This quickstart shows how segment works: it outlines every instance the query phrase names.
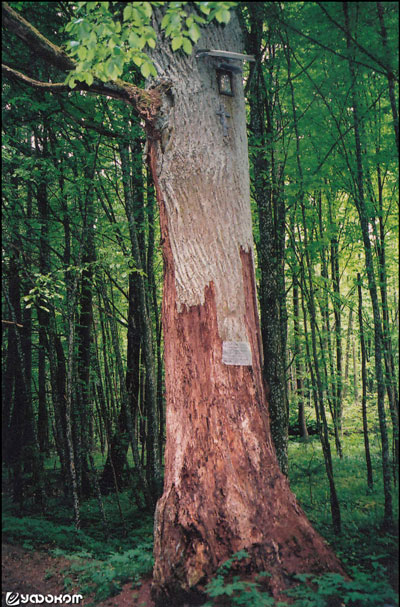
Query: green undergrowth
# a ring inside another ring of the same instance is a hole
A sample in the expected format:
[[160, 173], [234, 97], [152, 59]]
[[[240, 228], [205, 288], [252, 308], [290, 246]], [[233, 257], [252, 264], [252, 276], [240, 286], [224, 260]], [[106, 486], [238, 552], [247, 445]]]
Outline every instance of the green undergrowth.
[[346, 579], [337, 573], [329, 573], [319, 576], [304, 574], [294, 576], [292, 588], [285, 593], [290, 603], [273, 599], [267, 589], [269, 574], [265, 572], [261, 572], [255, 577], [255, 581], [242, 580], [239, 575], [233, 575], [231, 569], [235, 562], [249, 556], [244, 550], [235, 554], [219, 568], [216, 577], [206, 586], [207, 593], [211, 600], [206, 603], [201, 607], [395, 607], [398, 603], [398, 596], [385, 579], [384, 568], [375, 561], [372, 572], [368, 573], [354, 567], [349, 572], [351, 579]]
[[29, 550], [37, 549], [45, 550], [54, 556], [66, 558], [70, 563], [63, 571], [65, 591], [78, 587], [83, 596], [91, 595], [95, 604], [119, 593], [123, 584], [130, 582], [134, 588], [143, 576], [150, 575], [153, 567], [153, 517], [138, 510], [133, 503], [131, 492], [127, 491], [119, 495], [124, 518], [122, 522], [115, 504], [115, 497], [111, 495], [104, 498], [104, 505], [107, 521], [107, 528], [100, 517], [96, 500], [88, 500], [82, 503], [81, 512], [81, 529], [77, 530], [71, 523], [71, 509], [61, 501], [54, 500], [47, 505], [47, 518], [39, 515], [19, 517], [15, 516], [12, 505], [5, 500], [5, 507], [3, 513], [3, 541], [15, 545], [20, 545]]
[[[381, 527], [384, 511], [380, 447], [375, 434], [371, 441], [374, 487], [370, 491], [367, 486], [364, 453], [359, 433], [345, 434], [342, 460], [333, 452], [333, 464], [342, 517], [342, 532], [339, 536], [332, 531], [328, 486], [319, 439], [313, 436], [307, 444], [293, 438], [289, 443], [290, 484], [299, 502], [314, 526], [331, 545], [341, 560], [351, 579], [346, 580], [336, 574], [327, 574], [318, 578], [298, 576], [294, 587], [287, 594], [295, 607], [378, 607], [398, 605], [393, 589], [397, 585], [398, 530], [392, 529], [390, 533]], [[81, 505], [81, 530], [76, 530], [71, 519], [73, 507], [59, 495], [48, 499], [45, 516], [27, 503], [22, 517], [6, 496], [3, 500], [3, 541], [30, 549], [40, 549], [68, 559], [71, 564], [62, 572], [66, 589], [79, 587], [84, 596], [92, 595], [95, 603], [118, 594], [123, 584], [130, 583], [135, 587], [143, 576], [150, 575], [152, 570], [153, 518], [138, 508], [132, 489], [122, 492], [119, 497], [123, 515], [121, 519], [115, 495], [111, 494], [102, 498], [107, 521], [105, 527], [96, 499], [84, 500]], [[240, 579], [230, 568], [234, 561], [244, 556], [239, 553], [222, 566], [208, 586], [208, 607], [278, 607], [268, 592], [268, 573], [261, 573], [251, 581]], [[397, 491], [393, 491], [395, 517], [397, 521], [398, 504]], [[55, 476], [57, 472], [52, 462], [47, 471]]]
[[74, 580], [78, 580], [80, 589], [84, 596], [93, 595], [95, 603], [116, 595], [121, 591], [122, 585], [129, 582], [133, 588], [138, 586], [142, 577], [151, 574], [153, 567], [153, 543], [151, 537], [147, 541], [140, 541], [135, 548], [118, 553], [111, 553], [102, 560], [88, 557], [88, 555], [70, 555], [72, 562], [65, 572], [66, 576], [64, 580], [67, 590], [72, 585]]
[[398, 582], [397, 574], [398, 552], [398, 495], [397, 486], [393, 487], [394, 528], [389, 531], [382, 526], [384, 507], [384, 500], [381, 459], [379, 453], [380, 447], [376, 438], [371, 440], [371, 456], [373, 469], [374, 485], [370, 490], [367, 485], [365, 458], [359, 435], [355, 433], [345, 437], [343, 448], [343, 457], [339, 458], [332, 450], [332, 454], [335, 482], [341, 510], [342, 530], [341, 534], [334, 533], [331, 522], [329, 491], [319, 439], [314, 436], [307, 444], [300, 441], [290, 441], [289, 450], [291, 464], [289, 473], [291, 488], [315, 528], [331, 545], [346, 568], [357, 567], [364, 571], [373, 573], [375, 564], [382, 566], [384, 576], [394, 587]]

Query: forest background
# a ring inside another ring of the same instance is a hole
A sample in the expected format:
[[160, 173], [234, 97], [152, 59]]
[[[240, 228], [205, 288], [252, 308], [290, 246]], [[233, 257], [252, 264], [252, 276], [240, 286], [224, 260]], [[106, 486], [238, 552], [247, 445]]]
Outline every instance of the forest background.
[[[64, 90], [53, 91], [34, 82], [61, 82], [59, 70], [21, 41], [11, 26], [4, 28], [3, 133], [2, 379], [4, 540], [75, 557], [65, 584], [77, 584], [98, 601], [119, 592], [122, 583], [136, 581], [152, 569], [152, 514], [159, 495], [156, 476], [163, 465], [165, 413], [161, 315], [162, 263], [157, 203], [146, 159], [146, 144], [140, 118], [122, 101], [80, 90], [93, 85], [93, 73], [103, 81], [123, 80], [142, 87], [156, 73], [148, 55], [157, 43], [149, 21], [154, 3], [12, 2], [8, 5], [57, 45], [64, 46], [78, 64]], [[238, 12], [246, 49], [256, 60], [244, 65], [243, 79], [247, 106], [251, 192], [265, 376], [269, 386], [272, 431], [280, 465], [313, 525], [326, 537], [358, 583], [345, 605], [380, 605], [394, 600], [391, 588], [396, 588], [398, 436], [398, 63], [398, 3], [308, 2], [261, 3], [199, 2], [199, 18], [227, 23], [230, 9]], [[170, 3], [164, 26], [174, 51], [189, 54], [200, 39], [202, 22], [187, 21], [184, 3]], [[230, 596], [231, 604], [264, 605], [245, 587], [229, 588], [222, 573], [210, 589], [210, 596]], [[344, 591], [341, 580], [323, 582], [298, 604], [322, 605]], [[135, 33], [126, 26], [136, 20], [142, 29]]]

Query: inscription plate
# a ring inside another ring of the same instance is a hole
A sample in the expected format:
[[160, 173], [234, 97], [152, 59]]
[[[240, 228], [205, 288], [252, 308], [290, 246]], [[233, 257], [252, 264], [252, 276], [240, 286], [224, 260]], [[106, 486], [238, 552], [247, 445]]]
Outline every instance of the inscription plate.
[[252, 366], [252, 356], [250, 346], [248, 342], [230, 341], [224, 341], [222, 345], [222, 362], [227, 365]]

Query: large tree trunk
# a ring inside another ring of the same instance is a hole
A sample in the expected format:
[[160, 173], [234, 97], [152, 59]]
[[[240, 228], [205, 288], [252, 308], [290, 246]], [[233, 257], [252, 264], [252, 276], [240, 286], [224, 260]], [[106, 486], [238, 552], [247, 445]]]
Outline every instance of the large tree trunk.
[[[288, 585], [287, 575], [302, 571], [342, 571], [339, 562], [313, 529], [298, 505], [285, 477], [280, 471], [271, 438], [262, 372], [261, 340], [256, 301], [244, 98], [240, 75], [234, 75], [235, 97], [219, 96], [215, 70], [218, 60], [173, 53], [166, 42], [161, 42], [155, 53], [161, 77], [171, 79], [172, 87], [163, 104], [158, 125], [161, 130], [161, 140], [156, 140], [157, 132], [149, 133], [149, 154], [160, 211], [165, 273], [163, 315], [167, 411], [166, 415], [167, 433], [164, 492], [157, 505], [155, 527], [155, 561], [153, 591], [157, 604], [178, 606], [201, 590], [223, 561], [240, 549], [246, 549], [250, 556], [244, 561], [247, 573], [268, 570], [270, 590], [276, 597]], [[242, 51], [237, 19], [233, 17], [228, 26], [209, 26], [201, 39], [202, 48]], [[226, 130], [216, 112], [223, 106], [229, 116]]]

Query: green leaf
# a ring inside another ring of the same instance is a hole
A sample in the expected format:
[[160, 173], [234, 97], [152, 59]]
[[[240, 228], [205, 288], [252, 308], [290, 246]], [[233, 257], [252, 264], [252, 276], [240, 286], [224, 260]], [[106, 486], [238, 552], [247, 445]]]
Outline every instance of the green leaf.
[[172, 50], [175, 51], [179, 49], [182, 46], [183, 42], [183, 38], [182, 36], [178, 36], [174, 38], [173, 38], [171, 46], [172, 46]]
[[152, 7], [150, 2], [143, 2], [143, 7], [146, 17], [150, 18], [152, 15]]
[[187, 33], [188, 35], [194, 43], [198, 43], [197, 42], [201, 36], [201, 32], [199, 26], [195, 23], [193, 23], [189, 29]]
[[197, 2], [196, 4], [205, 15], [207, 15], [210, 13], [210, 9], [205, 3], [201, 2]]
[[120, 71], [117, 65], [112, 60], [108, 60], [106, 64], [106, 72], [110, 79], [114, 79], [118, 77], [120, 75]]
[[123, 20], [126, 21], [132, 18], [132, 9], [133, 8], [131, 3], [128, 3], [125, 7], [123, 13]]
[[230, 14], [229, 10], [222, 8], [223, 9], [219, 9], [215, 14], [215, 17], [218, 22], [221, 23], [228, 23], [230, 19]]
[[141, 72], [144, 77], [147, 78], [149, 77], [151, 71], [151, 67], [149, 63], [147, 62], [143, 62], [141, 66]]
[[142, 56], [136, 55], [134, 55], [133, 58], [133, 62], [139, 67], [143, 64], [144, 60]]
[[81, 61], [83, 61], [85, 60], [87, 55], [87, 51], [86, 47], [81, 45], [78, 49], [78, 56]]
[[188, 38], [184, 38], [183, 41], [183, 50], [184, 50], [186, 54], [190, 55], [192, 52], [192, 48], [193, 50], [192, 44]]
[[165, 29], [169, 23], [170, 21], [170, 15], [168, 12], [163, 18], [161, 24], [161, 29]]
[[139, 48], [140, 46], [140, 39], [138, 35], [134, 32], [130, 32], [128, 40], [131, 47], [135, 48]]

